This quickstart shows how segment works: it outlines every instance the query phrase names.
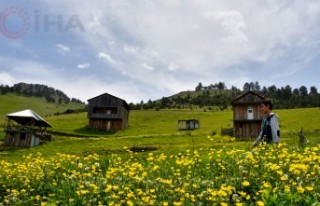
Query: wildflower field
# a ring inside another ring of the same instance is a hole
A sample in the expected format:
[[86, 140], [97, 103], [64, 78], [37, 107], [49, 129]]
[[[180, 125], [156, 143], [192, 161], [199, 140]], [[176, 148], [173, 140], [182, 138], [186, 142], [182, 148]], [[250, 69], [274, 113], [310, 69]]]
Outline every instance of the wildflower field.
[[[253, 140], [237, 141], [233, 138], [219, 135], [220, 129], [232, 127], [232, 114], [231, 110], [220, 112], [208, 112], [191, 110], [133, 111], [130, 115], [130, 126], [126, 130], [111, 134], [91, 131], [85, 128], [87, 121], [85, 113], [47, 117], [48, 121], [54, 126], [52, 130], [72, 134], [88, 135], [93, 137], [75, 138], [64, 136], [54, 136], [53, 141], [33, 148], [14, 150], [0, 147], [0, 206], [7, 205], [107, 205], [219, 205], [320, 205], [320, 139], [320, 112], [319, 108], [279, 110], [282, 146], [276, 147], [261, 145], [253, 150], [249, 148]], [[192, 131], [180, 131], [176, 128], [178, 119], [198, 118], [202, 128]], [[309, 143], [305, 149], [299, 148], [298, 135], [299, 128], [303, 128]], [[156, 151], [135, 153], [130, 150], [135, 147], [146, 148], [156, 148]], [[4, 138], [4, 131], [0, 128], [0, 146]], [[6, 124], [0, 120], [0, 127]]]
[[209, 148], [182, 151], [175, 154], [166, 154], [162, 152], [134, 153], [124, 147], [125, 154], [114, 154], [107, 156], [100, 156], [96, 154], [81, 155], [59, 154], [49, 157], [44, 157], [41, 153], [25, 156], [17, 163], [0, 160], [0, 205], [240, 205], [320, 205], [320, 145], [307, 147], [303, 149], [282, 144], [277, 147], [262, 145], [252, 150], [246, 149], [235, 149], [231, 147], [224, 147], [220, 149]]

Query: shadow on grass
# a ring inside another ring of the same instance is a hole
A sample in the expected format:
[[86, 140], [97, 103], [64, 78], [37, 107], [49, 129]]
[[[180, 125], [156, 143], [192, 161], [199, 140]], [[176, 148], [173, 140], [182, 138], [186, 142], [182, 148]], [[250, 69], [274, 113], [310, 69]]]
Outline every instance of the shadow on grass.
[[74, 129], [74, 133], [85, 136], [111, 136], [116, 134], [116, 132], [111, 131], [99, 130], [91, 129], [87, 127], [81, 127], [83, 128], [79, 128], [75, 130]]
[[[98, 150], [92, 151], [86, 151], [82, 153], [84, 154], [82, 155], [87, 156], [91, 154], [107, 155], [114, 154], [121, 154], [128, 153], [128, 150], [126, 149], [102, 149]], [[146, 152], [155, 151], [161, 148], [157, 147], [151, 146], [134, 146], [129, 149], [132, 152], [139, 153]]]

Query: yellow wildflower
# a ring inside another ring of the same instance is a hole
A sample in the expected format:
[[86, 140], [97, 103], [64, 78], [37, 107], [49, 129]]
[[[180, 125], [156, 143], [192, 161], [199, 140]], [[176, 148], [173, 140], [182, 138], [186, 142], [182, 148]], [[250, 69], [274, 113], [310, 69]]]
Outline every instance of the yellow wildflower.
[[315, 189], [311, 186], [307, 186], [305, 187], [307, 191], [313, 191]]
[[262, 201], [257, 201], [257, 205], [260, 206], [264, 206], [266, 204]]
[[250, 182], [249, 182], [245, 180], [245, 181], [242, 182], [242, 184], [245, 188], [246, 187], [250, 185]]
[[302, 186], [298, 186], [297, 189], [298, 192], [300, 193], [304, 193], [305, 190], [304, 189]]

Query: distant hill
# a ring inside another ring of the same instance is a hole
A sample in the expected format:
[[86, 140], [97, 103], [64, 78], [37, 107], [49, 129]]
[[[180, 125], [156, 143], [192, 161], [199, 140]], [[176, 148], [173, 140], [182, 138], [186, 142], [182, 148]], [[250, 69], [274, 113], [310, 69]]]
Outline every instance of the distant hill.
[[20, 95], [28, 97], [42, 97], [44, 98], [49, 102], [62, 104], [60, 103], [70, 103], [68, 102], [83, 103], [79, 99], [73, 98], [68, 97], [65, 93], [60, 90], [50, 87], [46, 85], [36, 84], [31, 84], [20, 82], [22, 83], [15, 84], [11, 87], [7, 85], [0, 85], [0, 95], [8, 94], [12, 93], [13, 94]]
[[134, 105], [130, 104], [130, 107], [134, 109], [162, 109], [166, 108], [171, 109], [169, 108], [182, 109], [195, 109], [204, 108], [210, 110], [222, 110], [227, 109], [231, 102], [236, 96], [242, 93], [239, 91], [233, 91], [226, 89], [222, 90], [212, 90], [190, 91], [183, 91], [171, 96], [161, 98], [161, 99], [153, 101], [149, 100], [147, 103], [139, 104]]
[[130, 104], [131, 109], [162, 109], [166, 108], [191, 109], [197, 109], [202, 108], [205, 110], [223, 110], [231, 106], [232, 100], [238, 96], [248, 91], [253, 91], [270, 99], [274, 102], [275, 108], [280, 109], [299, 108], [320, 107], [320, 94], [315, 86], [311, 86], [309, 90], [305, 85], [298, 88], [293, 88], [289, 85], [279, 88], [274, 85], [261, 87], [258, 82], [248, 82], [244, 84], [243, 89], [240, 89], [234, 86], [228, 89], [223, 81], [209, 86], [204, 86], [200, 83], [194, 90], [180, 92], [171, 96], [162, 98], [154, 101], [150, 100], [147, 102], [142, 102], [135, 104]]

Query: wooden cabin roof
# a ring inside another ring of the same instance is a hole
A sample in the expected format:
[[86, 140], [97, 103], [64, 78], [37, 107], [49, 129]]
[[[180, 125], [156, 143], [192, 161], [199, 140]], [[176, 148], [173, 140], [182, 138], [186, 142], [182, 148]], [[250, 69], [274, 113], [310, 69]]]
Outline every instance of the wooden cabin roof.
[[99, 95], [88, 100], [87, 100], [89, 103], [97, 99], [102, 98], [105, 96], [107, 96], [118, 100], [122, 102], [124, 107], [128, 110], [130, 110], [130, 107], [126, 101], [120, 98], [115, 96], [108, 93], [104, 93], [100, 95]]
[[239, 104], [254, 103], [262, 103], [260, 102], [264, 100], [267, 99], [263, 96], [252, 91], [249, 91], [245, 93], [241, 95], [240, 95], [234, 99], [231, 103], [233, 105]]

